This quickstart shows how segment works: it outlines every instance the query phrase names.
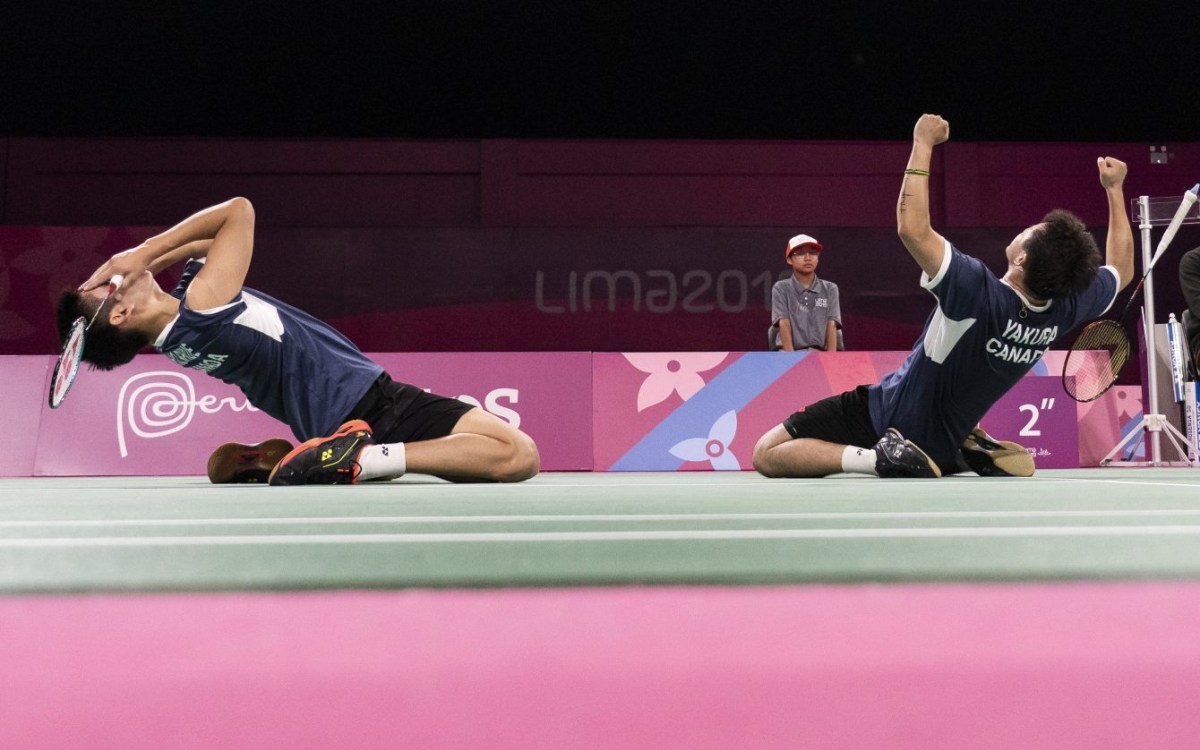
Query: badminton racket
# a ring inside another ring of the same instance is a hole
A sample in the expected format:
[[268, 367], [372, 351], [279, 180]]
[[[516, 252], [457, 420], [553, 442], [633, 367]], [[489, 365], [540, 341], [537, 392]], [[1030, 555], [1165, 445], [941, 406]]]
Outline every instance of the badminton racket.
[[110, 279], [107, 294], [90, 319], [80, 316], [73, 321], [53, 371], [49, 396], [49, 407], [58, 408], [64, 401], [77, 376], [84, 353], [86, 332], [94, 322], [107, 301], [120, 286], [123, 280], [122, 275], [115, 275]]
[[1078, 402], [1091, 402], [1107, 392], [1117, 381], [1119, 374], [1131, 355], [1132, 347], [1124, 328], [1125, 321], [1138, 298], [1145, 281], [1177, 232], [1187, 213], [1200, 195], [1200, 183], [1185, 193], [1181, 203], [1159, 243], [1147, 267], [1118, 320], [1100, 319], [1091, 322], [1082, 328], [1069, 349], [1062, 373], [1063, 386], [1068, 395]]

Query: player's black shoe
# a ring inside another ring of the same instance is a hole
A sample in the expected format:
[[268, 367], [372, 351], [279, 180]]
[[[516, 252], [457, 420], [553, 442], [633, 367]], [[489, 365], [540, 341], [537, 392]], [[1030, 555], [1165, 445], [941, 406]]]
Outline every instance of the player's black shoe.
[[1035, 461], [1025, 448], [1012, 441], [995, 440], [980, 427], [976, 427], [965, 439], [961, 449], [961, 454], [967, 466], [981, 476], [1008, 476], [1029, 477], [1033, 475], [1035, 470]]
[[212, 483], [266, 483], [272, 470], [293, 447], [289, 441], [281, 438], [274, 438], [252, 445], [230, 442], [223, 444], [212, 453], [208, 461], [207, 470], [208, 477]]
[[363, 448], [374, 443], [369, 425], [363, 420], [353, 420], [344, 424], [332, 436], [308, 440], [299, 446], [281, 460], [270, 475], [269, 484], [273, 486], [315, 484], [355, 484], [361, 470], [358, 458]]
[[899, 431], [890, 427], [874, 447], [876, 454], [876, 473], [882, 478], [941, 478], [941, 472], [938, 466], [917, 446], [903, 437]]

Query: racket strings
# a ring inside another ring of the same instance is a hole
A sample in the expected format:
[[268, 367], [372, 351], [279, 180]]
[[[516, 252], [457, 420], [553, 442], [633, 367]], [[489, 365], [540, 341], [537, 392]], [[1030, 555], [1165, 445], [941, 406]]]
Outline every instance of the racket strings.
[[1063, 372], [1064, 388], [1072, 398], [1084, 402], [1093, 400], [1107, 391], [1115, 382], [1131, 354], [1131, 344], [1122, 327], [1112, 320], [1100, 320], [1087, 325], [1080, 332], [1068, 353]]
[[58, 408], [64, 401], [78, 373], [83, 356], [86, 340], [86, 333], [102, 312], [114, 298], [114, 294], [123, 279], [120, 275], [114, 275], [110, 281], [108, 291], [104, 299], [88, 319], [82, 316], [75, 319], [56, 363], [51, 378], [51, 384], [48, 400], [51, 408]]
[[49, 405], [53, 408], [57, 408], [63, 402], [75, 379], [82, 361], [86, 329], [85, 318], [79, 317], [74, 322], [63, 349], [56, 363], [52, 376], [49, 397]]

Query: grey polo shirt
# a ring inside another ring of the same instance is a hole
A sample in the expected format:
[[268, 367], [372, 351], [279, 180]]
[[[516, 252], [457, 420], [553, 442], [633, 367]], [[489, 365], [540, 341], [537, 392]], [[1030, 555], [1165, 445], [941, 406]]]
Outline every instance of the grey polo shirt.
[[[806, 287], [794, 275], [778, 282], [772, 288], [772, 325], [776, 324], [783, 319], [788, 319], [792, 328], [794, 348], [824, 347], [826, 338], [827, 322], [832, 319], [841, 327], [841, 318], [838, 288], [836, 284], [821, 279], [814, 275], [812, 286]], [[781, 348], [777, 329], [774, 336], [774, 347]]]

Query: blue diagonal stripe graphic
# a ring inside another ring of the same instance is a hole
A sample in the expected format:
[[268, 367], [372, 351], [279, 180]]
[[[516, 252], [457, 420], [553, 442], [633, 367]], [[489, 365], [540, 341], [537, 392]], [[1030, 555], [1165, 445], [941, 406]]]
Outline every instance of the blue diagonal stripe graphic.
[[[806, 357], [809, 352], [750, 352], [742, 355], [690, 399], [681, 405], [617, 461], [612, 465], [611, 470], [624, 471], [676, 470], [684, 462], [668, 453], [671, 447], [682, 440], [689, 438], [706, 437], [714, 421], [729, 410], [739, 410], [759, 395], [776, 380]], [[781, 420], [788, 415], [781, 414]]]

